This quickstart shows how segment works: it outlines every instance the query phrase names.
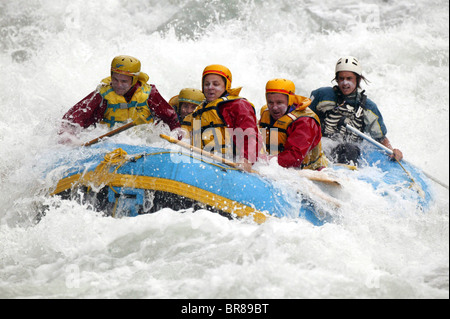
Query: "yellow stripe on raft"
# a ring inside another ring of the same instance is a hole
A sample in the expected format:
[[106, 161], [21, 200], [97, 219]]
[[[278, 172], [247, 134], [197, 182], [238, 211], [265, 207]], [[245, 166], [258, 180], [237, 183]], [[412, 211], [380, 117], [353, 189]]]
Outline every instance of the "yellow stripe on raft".
[[237, 215], [238, 217], [253, 216], [255, 222], [260, 224], [266, 221], [267, 215], [251, 207], [224, 197], [185, 183], [162, 178], [109, 173], [102, 172], [101, 176], [95, 171], [82, 174], [76, 174], [59, 181], [55, 191], [50, 195], [55, 195], [68, 189], [78, 184], [89, 186], [101, 186], [124, 187], [144, 189], [167, 192], [186, 197], [213, 207], [215, 207], [224, 212]]

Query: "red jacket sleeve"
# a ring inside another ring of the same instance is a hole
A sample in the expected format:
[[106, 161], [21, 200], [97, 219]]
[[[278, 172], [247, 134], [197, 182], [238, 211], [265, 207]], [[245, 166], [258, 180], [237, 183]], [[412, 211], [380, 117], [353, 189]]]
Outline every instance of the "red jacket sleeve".
[[308, 152], [318, 145], [321, 140], [321, 130], [319, 125], [313, 118], [307, 117], [301, 117], [289, 126], [287, 132], [287, 140], [284, 146], [284, 150], [278, 154], [278, 162], [280, 166], [287, 167], [300, 167], [303, 160]]
[[[103, 100], [100, 94], [96, 91], [92, 92], [82, 100], [76, 104], [63, 116], [63, 120], [67, 122], [80, 125], [82, 128], [86, 128], [102, 120], [107, 106], [107, 101]], [[152, 89], [149, 97], [147, 101], [150, 109], [153, 114], [167, 124], [171, 130], [180, 126], [178, 117], [175, 111], [165, 100], [159, 93], [155, 86], [151, 85]], [[132, 96], [138, 86], [124, 96], [128, 101]]]
[[[219, 111], [227, 124], [228, 128], [235, 130], [233, 136], [233, 142], [236, 147], [238, 154], [244, 154], [243, 157], [252, 163], [257, 161], [260, 149], [262, 145], [262, 138], [259, 133], [255, 111], [250, 103], [244, 99], [239, 99], [228, 102], [221, 105]], [[243, 134], [241, 136], [236, 129], [241, 129]]]
[[152, 113], [158, 118], [168, 125], [171, 130], [181, 127], [178, 118], [177, 114], [173, 107], [168, 104], [166, 100], [162, 97], [156, 88], [155, 85], [151, 85], [152, 87], [150, 95], [148, 99], [148, 105]]
[[71, 123], [80, 125], [82, 128], [86, 128], [96, 123], [100, 122], [103, 118], [104, 113], [106, 109], [106, 101], [103, 101], [102, 97], [97, 91], [93, 91], [83, 99], [72, 107], [63, 117], [63, 120]]

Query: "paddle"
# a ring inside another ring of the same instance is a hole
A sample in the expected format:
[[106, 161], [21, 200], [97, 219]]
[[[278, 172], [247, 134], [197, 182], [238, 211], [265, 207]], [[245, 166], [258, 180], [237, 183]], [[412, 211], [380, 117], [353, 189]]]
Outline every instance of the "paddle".
[[[162, 134], [160, 134], [160, 137], [170, 142], [170, 143], [177, 144], [185, 148], [195, 152], [202, 155], [206, 156], [219, 162], [221, 162], [239, 170], [243, 170], [238, 164], [234, 162], [208, 152], [184, 142], [178, 140], [178, 139]], [[303, 171], [298, 171], [299, 175], [313, 181], [321, 182], [326, 183], [333, 186], [340, 186], [340, 184], [337, 180], [330, 177], [323, 172], [307, 170], [301, 170]], [[259, 174], [259, 171], [252, 170], [249, 172]]]
[[325, 183], [332, 186], [340, 187], [341, 185], [339, 181], [335, 178], [326, 173], [326, 172], [307, 169], [302, 169], [304, 170], [296, 170], [297, 174], [301, 177], [307, 178], [308, 179], [314, 181]]
[[[346, 128], [354, 133], [358, 135], [372, 144], [383, 150], [392, 156], [393, 152], [393, 151], [380, 143], [376, 141], [369, 136], [365, 134], [348, 124], [346, 124]], [[425, 176], [444, 187], [444, 188], [449, 189], [449, 186], [442, 182], [426, 172], [422, 170]], [[415, 183], [409, 172], [407, 171], [399, 161], [397, 161], [399, 164], [403, 169], [409, 176], [413, 181]]]
[[[174, 144], [181, 146], [194, 152], [208, 157], [216, 161], [223, 163], [239, 170], [244, 171], [238, 164], [234, 162], [213, 154], [202, 149], [191, 145], [177, 139], [164, 134], [160, 134], [160, 137]], [[341, 204], [337, 199], [328, 195], [315, 185], [310, 185], [308, 188], [309, 191], [315, 195], [339, 208]], [[322, 177], [310, 175], [311, 176], [303, 176], [311, 180], [318, 181], [330, 184], [336, 186], [341, 186], [336, 180], [326, 177]], [[260, 175], [259, 171], [253, 170], [249, 172]]]
[[124, 125], [101, 136], [94, 139], [82, 145], [83, 146], [90, 146], [97, 143], [101, 140], [106, 137], [110, 137], [115, 135], [130, 128], [135, 126], [136, 125], [134, 122], [130, 122], [130, 123]]
[[[176, 144], [192, 151], [203, 156], [209, 157], [210, 158], [216, 161], [223, 163], [239, 170], [243, 170], [238, 164], [225, 158], [215, 155], [200, 148], [196, 147], [184, 142], [170, 136], [164, 134], [160, 134], [160, 137], [170, 142], [171, 143]], [[252, 170], [251, 172], [253, 173], [257, 173], [256, 171]]]

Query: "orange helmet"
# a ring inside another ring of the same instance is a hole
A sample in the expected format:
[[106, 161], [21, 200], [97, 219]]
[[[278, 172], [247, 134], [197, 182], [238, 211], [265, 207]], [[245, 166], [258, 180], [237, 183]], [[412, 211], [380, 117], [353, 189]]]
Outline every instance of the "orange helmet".
[[277, 93], [284, 94], [288, 96], [288, 104], [289, 106], [295, 103], [295, 84], [291, 81], [290, 80], [277, 78], [278, 79], [273, 79], [268, 81], [266, 85], [266, 94], [271, 93]]
[[209, 74], [216, 74], [222, 76], [225, 80], [226, 81], [225, 90], [229, 90], [231, 88], [232, 76], [230, 70], [226, 67], [222, 65], [216, 64], [212, 65], [210, 65], [205, 68], [202, 75], [202, 89], [203, 87], [203, 81], [205, 76]]

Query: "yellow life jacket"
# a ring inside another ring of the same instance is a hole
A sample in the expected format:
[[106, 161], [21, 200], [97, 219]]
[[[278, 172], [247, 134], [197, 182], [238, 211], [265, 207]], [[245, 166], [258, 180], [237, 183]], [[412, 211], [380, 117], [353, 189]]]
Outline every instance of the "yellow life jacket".
[[112, 127], [117, 123], [123, 123], [129, 120], [135, 120], [139, 117], [143, 117], [148, 122], [153, 122], [153, 115], [149, 108], [147, 103], [151, 90], [151, 86], [148, 84], [140, 80], [141, 86], [137, 88], [130, 101], [128, 103], [123, 96], [116, 94], [111, 85], [111, 77], [107, 78], [103, 79], [99, 87], [99, 92], [103, 99], [107, 100], [107, 106], [101, 123], [110, 125], [108, 127]]
[[[270, 114], [266, 104], [261, 110], [261, 118], [259, 124], [262, 133], [266, 138], [266, 151], [271, 155], [276, 155], [284, 149], [284, 146], [287, 140], [287, 130], [290, 125], [301, 117], [312, 117], [320, 126], [320, 121], [318, 117], [311, 109], [307, 107], [310, 103], [302, 103], [303, 105], [283, 116], [272, 124]], [[310, 150], [303, 160], [301, 166], [302, 169], [320, 169], [325, 167], [329, 164], [323, 153], [321, 143], [320, 141], [312, 150]]]
[[[185, 123], [181, 127], [191, 133], [191, 141], [193, 146], [201, 148], [209, 152], [217, 152], [231, 156], [235, 153], [235, 149], [233, 141], [224, 119], [219, 112], [220, 105], [234, 100], [243, 99], [242, 97], [235, 95], [231, 95], [219, 98], [209, 103], [204, 102], [198, 106], [194, 112], [185, 117]], [[253, 108], [255, 107], [250, 103]]]

